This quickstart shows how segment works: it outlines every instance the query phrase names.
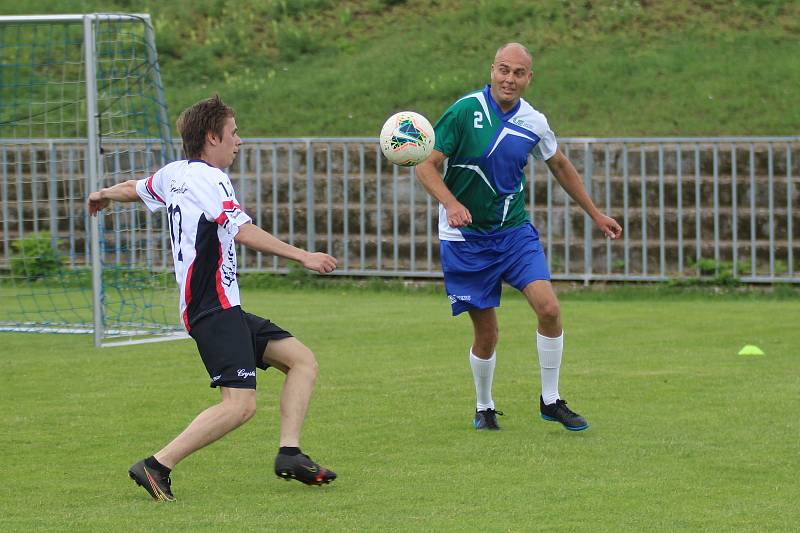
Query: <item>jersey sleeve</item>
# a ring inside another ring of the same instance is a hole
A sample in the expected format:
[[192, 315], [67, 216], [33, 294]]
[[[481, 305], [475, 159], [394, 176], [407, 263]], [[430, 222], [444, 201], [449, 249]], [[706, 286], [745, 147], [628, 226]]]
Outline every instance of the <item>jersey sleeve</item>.
[[550, 129], [549, 125], [545, 120], [545, 129], [544, 134], [540, 136], [540, 140], [534, 147], [531, 153], [535, 160], [547, 160], [554, 156], [557, 150], [558, 146], [554, 132]]
[[163, 187], [161, 169], [146, 179], [138, 180], [136, 184], [136, 192], [145, 204], [148, 209], [152, 212], [165, 208], [166, 204], [164, 200], [165, 195], [163, 191]]
[[445, 112], [439, 119], [434, 126], [435, 136], [435, 143], [434, 148], [445, 155], [449, 157], [456, 151], [462, 134], [463, 128], [460, 110], [455, 104], [448, 108]]
[[233, 186], [228, 176], [223, 171], [217, 171], [207, 177], [197, 195], [197, 199], [207, 219], [215, 222], [233, 236], [237, 234], [241, 226], [253, 221], [243, 210], [236, 198]]

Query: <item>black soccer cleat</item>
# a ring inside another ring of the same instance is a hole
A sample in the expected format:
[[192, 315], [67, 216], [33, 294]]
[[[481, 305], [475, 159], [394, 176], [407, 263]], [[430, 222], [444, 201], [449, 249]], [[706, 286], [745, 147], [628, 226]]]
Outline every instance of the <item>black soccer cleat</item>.
[[545, 405], [540, 395], [540, 411], [541, 417], [545, 420], [559, 422], [568, 430], [573, 431], [579, 431], [587, 429], [589, 426], [588, 422], [580, 415], [576, 413], [567, 407], [567, 402], [559, 398], [554, 404]]
[[174, 501], [175, 498], [171, 491], [171, 480], [169, 475], [165, 475], [154, 469], [146, 467], [144, 459], [131, 467], [128, 473], [131, 479], [135, 481], [137, 485], [142, 486], [150, 495], [155, 501]]
[[499, 431], [500, 427], [497, 422], [497, 415], [503, 416], [503, 412], [492, 409], [485, 409], [487, 410], [476, 411], [473, 421], [473, 427], [477, 430], [482, 430]]
[[317, 464], [306, 455], [301, 453], [296, 455], [288, 455], [279, 453], [276, 457], [275, 462], [275, 472], [277, 476], [286, 480], [295, 479], [307, 485], [313, 485], [317, 486], [330, 483], [336, 479], [337, 475], [336, 473]]

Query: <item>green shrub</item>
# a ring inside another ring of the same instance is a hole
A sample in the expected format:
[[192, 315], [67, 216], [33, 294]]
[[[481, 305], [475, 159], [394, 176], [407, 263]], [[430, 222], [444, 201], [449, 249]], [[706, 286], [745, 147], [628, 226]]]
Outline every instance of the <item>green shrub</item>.
[[742, 274], [741, 263], [737, 263], [737, 276], [733, 276], [733, 263], [729, 261], [717, 261], [711, 258], [701, 258], [697, 259], [689, 258], [687, 262], [687, 273], [695, 269], [699, 271], [699, 277], [678, 278], [671, 280], [669, 284], [676, 287], [701, 286], [735, 287], [740, 285], [741, 282], [738, 276]]
[[58, 249], [58, 240], [54, 241], [49, 232], [39, 232], [11, 243], [12, 251], [10, 263], [13, 276], [33, 281], [57, 274], [61, 271], [63, 264], [63, 259]]

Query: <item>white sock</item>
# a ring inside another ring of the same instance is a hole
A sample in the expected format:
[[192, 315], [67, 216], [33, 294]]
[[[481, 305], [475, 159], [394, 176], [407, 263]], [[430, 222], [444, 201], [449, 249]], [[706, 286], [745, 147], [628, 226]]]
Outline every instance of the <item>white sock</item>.
[[477, 401], [476, 402], [476, 410], [494, 409], [495, 406], [492, 397], [492, 388], [493, 376], [496, 360], [495, 354], [493, 351], [491, 358], [487, 359], [480, 358], [474, 355], [471, 348], [469, 358], [475, 385]]
[[541, 375], [542, 398], [545, 404], [549, 405], [554, 403], [560, 398], [558, 390], [559, 374], [563, 350], [563, 333], [559, 336], [555, 338], [546, 337], [537, 332], [537, 347], [539, 359]]

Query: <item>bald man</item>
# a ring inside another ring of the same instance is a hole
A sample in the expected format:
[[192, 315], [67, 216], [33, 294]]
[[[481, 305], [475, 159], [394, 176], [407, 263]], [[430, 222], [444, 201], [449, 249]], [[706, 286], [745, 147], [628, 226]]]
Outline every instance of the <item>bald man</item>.
[[[586, 419], [570, 409], [559, 394], [558, 386], [563, 347], [563, 334], [558, 300], [550, 282], [550, 274], [538, 232], [529, 219], [524, 201], [525, 169], [529, 156], [544, 161], [561, 186], [581, 207], [608, 238], [617, 239], [622, 229], [616, 221], [600, 212], [589, 197], [575, 168], [561, 151], [545, 117], [521, 97], [532, 80], [532, 55], [520, 43], [508, 43], [498, 49], [490, 69], [491, 83], [483, 88], [465, 95], [450, 106], [435, 125], [436, 140], [433, 154], [417, 167], [416, 176], [425, 188], [439, 203], [439, 232], [441, 260], [446, 290], [454, 316], [467, 311], [473, 324], [474, 338], [469, 355], [477, 396], [473, 425], [476, 430], [499, 430], [493, 397], [492, 387], [499, 331], [495, 308], [499, 306], [502, 280], [522, 292], [539, 320], [536, 337], [541, 377], [540, 414], [543, 419], [561, 423], [567, 430], [578, 431], [589, 428]], [[442, 165], [448, 159], [447, 172], [442, 176]]]

